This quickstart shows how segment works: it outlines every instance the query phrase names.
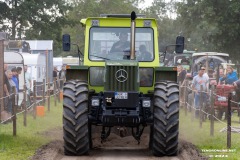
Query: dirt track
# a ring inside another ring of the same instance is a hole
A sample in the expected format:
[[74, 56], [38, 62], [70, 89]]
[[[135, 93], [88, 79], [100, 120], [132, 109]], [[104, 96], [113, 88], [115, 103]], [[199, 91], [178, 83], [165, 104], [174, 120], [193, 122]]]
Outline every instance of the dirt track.
[[115, 159], [122, 160], [155, 160], [159, 159], [164, 160], [196, 160], [200, 159], [203, 160], [208, 159], [201, 156], [198, 151], [194, 145], [183, 140], [179, 140], [179, 152], [178, 156], [174, 157], [163, 157], [161, 158], [152, 156], [151, 152], [148, 149], [148, 135], [144, 133], [141, 139], [141, 144], [140, 142], [139, 146], [132, 136], [128, 136], [122, 138], [115, 134], [111, 134], [108, 138], [105, 143], [100, 143], [100, 134], [93, 135], [93, 148], [88, 156], [74, 157], [65, 156], [63, 152], [63, 148], [62, 129], [58, 128], [51, 131], [44, 133], [45, 136], [52, 138], [52, 141], [48, 144], [38, 149], [35, 155], [31, 158], [34, 160], [89, 160], [111, 160]]

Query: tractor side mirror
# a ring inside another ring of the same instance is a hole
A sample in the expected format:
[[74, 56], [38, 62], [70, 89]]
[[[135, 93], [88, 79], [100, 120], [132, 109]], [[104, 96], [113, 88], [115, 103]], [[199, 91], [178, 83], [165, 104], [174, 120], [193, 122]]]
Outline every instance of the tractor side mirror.
[[178, 36], [176, 39], [176, 43], [175, 52], [178, 53], [183, 53], [184, 47], [184, 37], [182, 36]]
[[64, 34], [62, 37], [62, 41], [63, 51], [70, 51], [71, 44], [70, 43], [70, 35], [68, 34]]

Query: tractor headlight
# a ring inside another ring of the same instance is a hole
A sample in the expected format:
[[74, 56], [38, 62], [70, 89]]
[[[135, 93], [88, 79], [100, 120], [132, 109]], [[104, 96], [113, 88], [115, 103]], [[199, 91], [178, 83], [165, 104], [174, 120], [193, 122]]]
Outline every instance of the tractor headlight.
[[94, 99], [91, 100], [91, 105], [94, 106], [99, 106], [100, 102], [99, 99], [94, 98]]
[[151, 105], [151, 100], [143, 100], [142, 103], [142, 107], [150, 107]]

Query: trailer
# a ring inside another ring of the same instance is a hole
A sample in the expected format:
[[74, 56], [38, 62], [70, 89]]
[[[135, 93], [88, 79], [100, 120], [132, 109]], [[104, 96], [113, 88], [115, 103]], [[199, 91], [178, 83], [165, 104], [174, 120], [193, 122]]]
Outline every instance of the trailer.
[[53, 40], [26, 40], [27, 43], [29, 43], [30, 49], [30, 53], [33, 54], [38, 54], [40, 53], [45, 54], [47, 59], [45, 60], [47, 61], [46, 64], [47, 68], [46, 73], [46, 79], [49, 79], [51, 83], [52, 81], [53, 83], [53, 73], [52, 75], [53, 67]]
[[59, 71], [60, 71], [62, 67], [63, 63], [63, 58], [61, 57], [53, 57], [53, 66], [58, 68], [56, 69]]
[[25, 82], [24, 65], [24, 60], [22, 54], [18, 53], [19, 52], [10, 51], [8, 52], [4, 52], [4, 63], [7, 64], [8, 64], [8, 69], [10, 69], [10, 70], [15, 67], [21, 67], [22, 69], [22, 71], [18, 78], [19, 78], [19, 91], [18, 93], [19, 97], [18, 102], [18, 106], [22, 106], [21, 105], [23, 101], [23, 91]]
[[37, 95], [42, 95], [42, 86], [39, 85], [43, 84], [43, 82], [44, 78], [46, 81], [46, 67], [47, 69], [46, 62], [46, 58], [45, 54], [41, 53], [35, 54], [26, 53], [22, 53], [22, 54], [24, 61], [24, 65], [27, 65], [28, 67], [28, 72], [29, 72], [32, 79], [32, 85], [31, 91], [33, 91], [33, 83], [34, 79], [36, 81], [37, 89]]

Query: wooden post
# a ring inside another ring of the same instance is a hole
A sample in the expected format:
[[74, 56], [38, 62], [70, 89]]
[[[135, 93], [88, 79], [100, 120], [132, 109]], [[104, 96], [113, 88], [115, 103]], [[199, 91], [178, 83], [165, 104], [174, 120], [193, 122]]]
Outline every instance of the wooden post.
[[25, 128], [27, 125], [27, 106], [26, 108], [27, 100], [27, 90], [26, 85], [24, 85], [24, 89], [23, 93], [24, 97], [23, 102], [23, 106], [24, 112], [23, 117], [23, 121]]
[[49, 66], [48, 61], [49, 63], [48, 55], [49, 57], [48, 53], [49, 55], [48, 50], [46, 50], [46, 63], [45, 61], [46, 65], [46, 74], [45, 72], [46, 76], [46, 81], [50, 78], [49, 75], [49, 71], [48, 70]]
[[56, 107], [57, 105], [57, 104], [56, 101], [57, 103], [56, 98], [57, 100], [56, 92], [57, 94], [56, 89], [56, 79], [54, 79], [54, 86], [53, 90], [54, 98], [54, 103]]
[[13, 136], [16, 136], [17, 131], [16, 130], [17, 126], [16, 128], [16, 114], [17, 100], [16, 87], [12, 87], [13, 93], [14, 93], [13, 96], [12, 100], [13, 100], [12, 106], [13, 116], [12, 118], [13, 122]]
[[210, 97], [211, 111], [210, 122], [211, 120], [210, 125], [210, 136], [214, 136], [214, 118], [215, 120], [214, 115], [214, 102], [215, 100], [213, 92], [214, 94], [214, 85], [212, 85], [211, 88], [210, 93]]
[[201, 129], [202, 127], [202, 121], [203, 113], [202, 115], [203, 101], [203, 87], [201, 84], [200, 89], [200, 100], [199, 113], [199, 125]]
[[192, 112], [191, 116], [192, 114], [191, 118], [191, 121], [195, 120], [194, 119], [195, 114], [196, 110], [195, 110], [196, 108], [195, 107], [194, 98], [194, 94], [195, 94], [193, 90], [192, 91], [191, 97], [192, 96], [191, 98], [192, 102], [192, 106], [190, 106], [195, 108], [195, 109], [192, 109], [191, 107], [191, 114]]
[[47, 87], [48, 85], [47, 90], [48, 104], [48, 111], [50, 111], [50, 78], [48, 78], [48, 84]]
[[188, 102], [188, 88], [189, 82], [187, 81], [185, 81], [185, 85], [184, 94], [185, 99], [184, 97], [185, 101], [185, 116], [187, 116]]
[[58, 101], [60, 104], [60, 85], [59, 78], [57, 82], [58, 84], [57, 83], [58, 96]]
[[47, 80], [43, 79], [43, 82], [42, 87], [43, 85], [42, 90], [43, 90], [42, 93], [42, 103], [44, 107], [45, 103], [45, 85], [46, 81]]
[[182, 108], [182, 104], [181, 93], [182, 95], [181, 88], [181, 82], [180, 81], [178, 82], [179, 88], [179, 100], [180, 108]]
[[232, 93], [229, 93], [228, 98], [228, 103], [227, 118], [227, 148], [231, 148], [231, 107]]
[[0, 98], [1, 98], [3, 99], [0, 99], [1, 108], [0, 109], [0, 121], [2, 118], [1, 114], [4, 110], [4, 99], [2, 97], [4, 97], [4, 73], [5, 75], [4, 70], [4, 40], [0, 38], [0, 78], [1, 76], [0, 85]]
[[33, 83], [33, 93], [34, 99], [33, 112], [33, 116], [35, 120], [36, 118], [36, 104], [37, 106], [36, 101], [36, 80], [34, 80]]

